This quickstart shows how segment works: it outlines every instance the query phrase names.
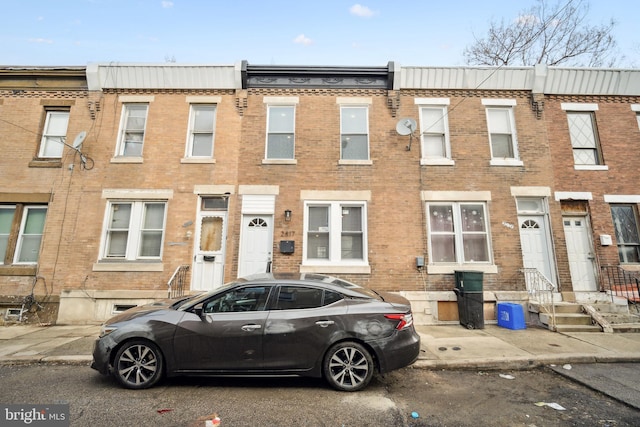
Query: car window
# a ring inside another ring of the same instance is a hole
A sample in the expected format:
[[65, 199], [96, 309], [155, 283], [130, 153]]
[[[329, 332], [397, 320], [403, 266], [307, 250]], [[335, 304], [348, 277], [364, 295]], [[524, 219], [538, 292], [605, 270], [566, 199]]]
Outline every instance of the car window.
[[246, 286], [248, 287], [235, 288], [221, 294], [203, 304], [203, 313], [234, 312], [261, 311], [265, 310], [269, 294], [270, 287], [264, 286]]
[[336, 292], [328, 291], [312, 287], [294, 286], [280, 286], [275, 308], [277, 310], [306, 309], [319, 307], [333, 303], [342, 299], [342, 295]]

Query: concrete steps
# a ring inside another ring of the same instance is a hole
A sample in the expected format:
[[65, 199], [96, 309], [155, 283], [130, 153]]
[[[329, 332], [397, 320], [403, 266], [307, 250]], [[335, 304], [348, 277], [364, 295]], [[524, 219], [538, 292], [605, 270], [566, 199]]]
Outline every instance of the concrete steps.
[[[581, 304], [569, 303], [555, 303], [555, 330], [559, 332], [602, 332], [602, 328], [597, 324], [589, 314], [584, 313]], [[539, 316], [541, 322], [551, 329], [553, 328], [550, 313], [540, 312]]]

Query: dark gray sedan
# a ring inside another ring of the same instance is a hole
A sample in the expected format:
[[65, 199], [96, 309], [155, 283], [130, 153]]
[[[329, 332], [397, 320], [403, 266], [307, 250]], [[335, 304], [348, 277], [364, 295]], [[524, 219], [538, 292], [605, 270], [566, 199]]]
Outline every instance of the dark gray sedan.
[[367, 386], [375, 371], [383, 373], [412, 364], [419, 357], [420, 339], [415, 330], [409, 301], [395, 294], [375, 292], [338, 278], [315, 274], [266, 274], [238, 280], [214, 291], [186, 299], [153, 303], [128, 310], [106, 322], [95, 345], [91, 367], [106, 375], [112, 373], [124, 387], [134, 389], [150, 388], [164, 376], [191, 375], [295, 375], [325, 378], [333, 388], [345, 391], [357, 391]]

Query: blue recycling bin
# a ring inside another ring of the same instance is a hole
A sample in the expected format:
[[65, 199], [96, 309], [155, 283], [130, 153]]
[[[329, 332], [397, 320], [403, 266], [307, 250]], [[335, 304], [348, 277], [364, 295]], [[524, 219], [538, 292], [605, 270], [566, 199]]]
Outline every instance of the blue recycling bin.
[[523, 307], [519, 304], [513, 303], [497, 303], [497, 324], [502, 327], [514, 330], [526, 329], [526, 324], [525, 324]]

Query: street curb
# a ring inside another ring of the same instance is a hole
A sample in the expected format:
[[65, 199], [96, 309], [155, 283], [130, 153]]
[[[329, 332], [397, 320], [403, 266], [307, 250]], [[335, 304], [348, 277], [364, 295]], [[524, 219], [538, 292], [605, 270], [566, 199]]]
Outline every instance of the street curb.
[[0, 365], [15, 365], [38, 364], [53, 364], [80, 365], [89, 365], [92, 361], [92, 356], [83, 355], [65, 356], [44, 356], [20, 356], [4, 357], [0, 358]]
[[545, 366], [571, 364], [603, 363], [640, 362], [640, 355], [636, 354], [596, 355], [571, 354], [566, 355], [545, 355], [534, 357], [487, 358], [483, 359], [441, 360], [434, 360], [420, 359], [410, 366], [413, 368], [431, 370], [462, 369], [505, 370], [525, 370]]

